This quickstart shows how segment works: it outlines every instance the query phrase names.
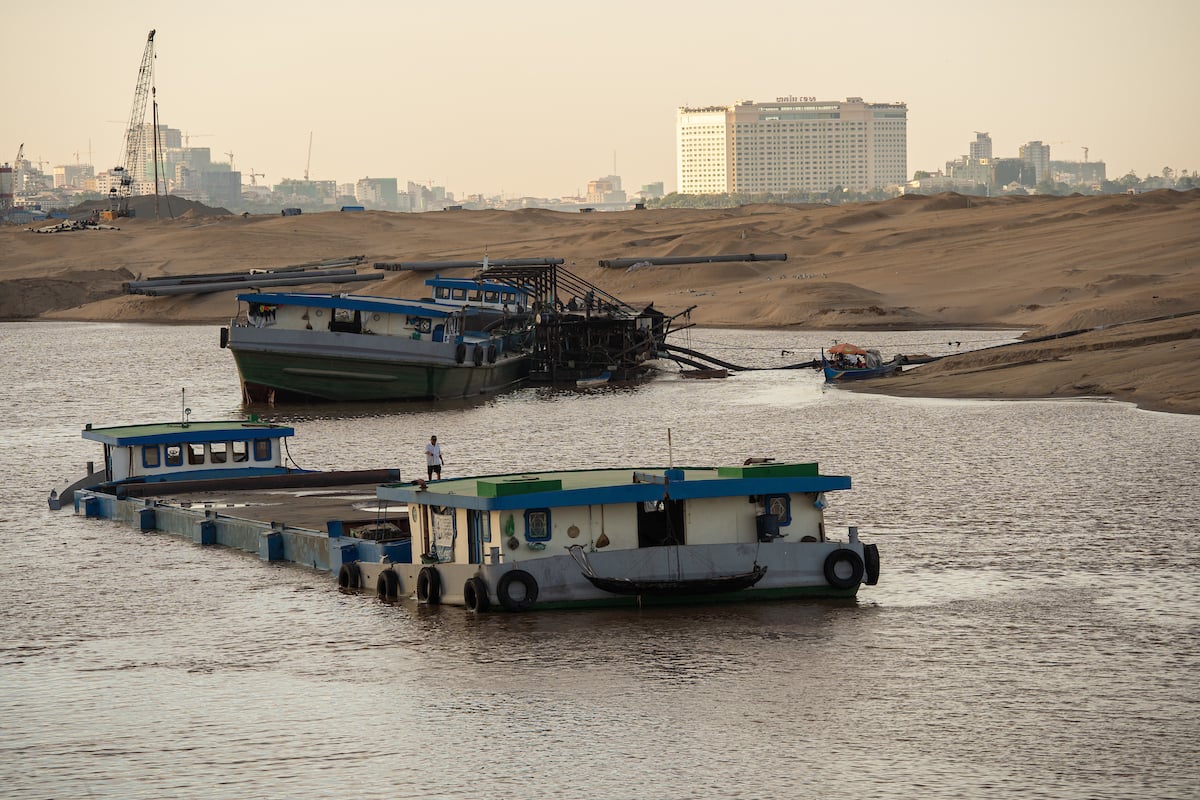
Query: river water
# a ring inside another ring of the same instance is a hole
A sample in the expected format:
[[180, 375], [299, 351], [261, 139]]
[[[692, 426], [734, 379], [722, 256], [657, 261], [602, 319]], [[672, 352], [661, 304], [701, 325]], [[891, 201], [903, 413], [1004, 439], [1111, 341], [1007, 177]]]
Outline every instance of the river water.
[[[0, 468], [10, 492], [0, 516], [0, 796], [20, 798], [1194, 798], [1200, 795], [1200, 419], [1098, 401], [904, 401], [827, 389], [812, 370], [764, 370], [703, 382], [666, 375], [641, 384], [574, 391], [532, 389], [437, 409], [420, 405], [242, 408], [231, 356], [218, 348], [216, 327], [62, 323], [0, 324], [0, 354], [7, 379], [0, 387]], [[738, 606], [481, 615], [339, 592], [330, 575], [46, 509], [45, 495], [73, 480], [100, 451], [78, 435], [82, 427], [178, 418], [185, 402], [196, 421], [253, 412], [297, 426], [291, 456], [302, 467], [397, 467], [412, 478], [423, 472], [423, 443], [437, 433], [451, 475], [561, 467], [738, 463], [748, 456], [819, 461], [823, 472], [852, 475], [854, 489], [831, 496], [830, 529], [852, 524], [881, 550], [882, 578], [852, 602], [786, 602]], [[690, 346], [741, 363], [774, 366], [809, 359], [834, 333], [693, 330]], [[942, 331], [849, 336], [892, 352], [948, 352], [1012, 334]]]

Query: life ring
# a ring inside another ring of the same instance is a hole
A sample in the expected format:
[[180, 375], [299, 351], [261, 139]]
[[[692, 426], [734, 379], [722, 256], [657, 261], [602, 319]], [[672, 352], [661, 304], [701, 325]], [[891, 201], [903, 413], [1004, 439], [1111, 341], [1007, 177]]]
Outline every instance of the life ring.
[[[845, 549], [839, 549], [830, 553], [825, 559], [823, 569], [826, 580], [831, 586], [841, 589], [846, 589], [857, 587], [862, 580], [864, 573], [864, 566], [862, 558], [853, 550]], [[848, 566], [849, 574], [845, 574], [845, 570]]]
[[436, 604], [440, 602], [442, 585], [439, 572], [433, 566], [427, 566], [422, 568], [418, 574], [416, 586], [416, 595], [419, 603]]
[[340, 566], [338, 577], [338, 584], [339, 588], [357, 589], [361, 588], [361, 569], [357, 564], [351, 563], [345, 563]]
[[866, 582], [867, 585], [877, 585], [880, 572], [880, 562], [877, 544], [866, 544], [864, 547], [864, 555]]
[[398, 599], [400, 591], [400, 582], [397, 573], [392, 569], [387, 569], [380, 572], [376, 584], [376, 590], [379, 598], [385, 600], [393, 600]]
[[470, 611], [476, 613], [483, 613], [489, 610], [490, 606], [487, 584], [482, 578], [475, 576], [465, 582], [463, 591], [465, 607]]
[[473, 353], [473, 360], [475, 365], [478, 366], [482, 365], [484, 358], [484, 351], [482, 345], [476, 343]]
[[[503, 574], [499, 579], [496, 590], [499, 601], [506, 610], [515, 612], [528, 610], [535, 605], [538, 595], [538, 585], [534, 576], [524, 570], [514, 569]], [[519, 584], [519, 588], [514, 589], [514, 584]]]
[[457, 364], [461, 364], [465, 361], [466, 355], [466, 344], [461, 342], [456, 346], [455, 353], [455, 361]]
[[498, 353], [496, 345], [494, 343], [489, 345], [487, 351], [487, 359], [488, 363], [496, 363]]

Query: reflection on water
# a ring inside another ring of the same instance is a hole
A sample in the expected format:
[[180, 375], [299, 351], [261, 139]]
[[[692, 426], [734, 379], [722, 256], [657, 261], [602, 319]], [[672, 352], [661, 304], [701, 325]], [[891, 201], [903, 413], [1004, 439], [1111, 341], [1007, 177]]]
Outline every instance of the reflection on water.
[[[7, 558], [0, 560], [1, 782], [16, 797], [326, 797], [471, 797], [504, 795], [570, 797], [1193, 797], [1200, 728], [1194, 712], [1200, 640], [1200, 484], [1195, 467], [1200, 418], [1140, 412], [1116, 403], [898, 400], [827, 389], [811, 370], [769, 370], [698, 382], [667, 375], [647, 382], [572, 390], [529, 389], [451, 405], [311, 406], [251, 410], [297, 427], [291, 453], [303, 467], [398, 467], [404, 475], [423, 474], [423, 445], [434, 432], [446, 447], [448, 476], [542, 468], [739, 462], [749, 455], [819, 461], [825, 473], [852, 475], [854, 489], [831, 498], [830, 527], [856, 526], [881, 549], [883, 575], [855, 601], [482, 616], [338, 591], [330, 575], [45, 509], [45, 492], [70, 481], [97, 452], [78, 436], [83, 425], [178, 418], [183, 387], [195, 420], [243, 414], [233, 363], [209, 328], [17, 323], [0, 327], [0, 353], [9, 369], [0, 439], [0, 467], [10, 478], [10, 500], [0, 518]], [[761, 364], [810, 354], [834, 334], [694, 330], [692, 346], [707, 352], [717, 344]], [[878, 334], [919, 344], [950, 333]]]

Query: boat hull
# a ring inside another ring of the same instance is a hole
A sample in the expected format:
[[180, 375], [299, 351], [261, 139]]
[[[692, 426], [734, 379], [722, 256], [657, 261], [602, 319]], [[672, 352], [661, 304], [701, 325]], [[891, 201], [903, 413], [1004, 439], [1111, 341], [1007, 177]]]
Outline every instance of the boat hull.
[[840, 369], [833, 367], [827, 362], [823, 362], [823, 369], [826, 382], [842, 382], [862, 380], [891, 376], [901, 372], [902, 364], [898, 358], [892, 361], [874, 368], [862, 368]]
[[309, 399], [325, 401], [437, 400], [468, 397], [499, 392], [518, 386], [529, 373], [529, 358], [523, 354], [504, 354], [491, 363], [484, 359], [478, 364], [470, 356], [458, 364], [453, 343], [424, 343], [426, 347], [414, 347], [402, 340], [387, 342], [388, 337], [356, 337], [377, 339], [370, 348], [349, 345], [332, 337], [308, 337], [308, 341], [294, 342], [282, 337], [257, 342], [239, 341], [235, 332], [227, 346], [233, 353], [247, 400], [258, 402], [288, 399]]
[[[860, 584], [834, 586], [827, 578], [823, 567], [832, 552], [850, 550], [861, 562], [867, 559], [861, 542], [775, 542], [767, 544], [690, 545], [588, 554], [597, 573], [619, 575], [637, 581], [720, 581], [712, 566], [725, 564], [742, 571], [757, 562], [763, 574], [744, 588], [733, 590], [723, 586], [693, 593], [682, 591], [634, 593], [607, 591], [593, 584], [568, 554], [500, 564], [439, 563], [435, 564], [396, 564], [359, 562], [356, 566], [357, 585], [345, 587], [379, 594], [383, 585], [391, 585], [396, 598], [414, 598], [422, 602], [431, 602], [417, 590], [422, 570], [436, 569], [439, 588], [437, 604], [471, 607], [466, 584], [473, 579], [483, 580], [490, 609], [515, 611], [601, 607], [722, 603], [800, 598], [854, 599]], [[536, 586], [536, 600], [528, 604], [505, 602], [504, 574], [516, 570], [529, 574]], [[396, 581], [379, 580], [383, 572], [391, 572]]]

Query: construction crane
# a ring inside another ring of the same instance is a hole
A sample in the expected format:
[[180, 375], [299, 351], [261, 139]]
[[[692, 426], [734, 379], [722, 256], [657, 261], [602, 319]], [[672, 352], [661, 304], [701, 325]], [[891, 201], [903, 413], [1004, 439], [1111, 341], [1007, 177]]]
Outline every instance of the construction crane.
[[133, 102], [123, 141], [123, 162], [112, 171], [117, 174], [117, 186], [110, 187], [110, 210], [101, 216], [107, 219], [130, 216], [129, 202], [133, 189], [135, 167], [142, 156], [144, 148], [144, 120], [147, 103], [153, 81], [154, 47], [155, 30], [151, 30], [148, 35], [138, 75]]
[[311, 163], [312, 139], [312, 133], [310, 130], [310, 138], [308, 150], [308, 155], [306, 163], [306, 167], [304, 173], [304, 180], [307, 182], [309, 179], [309, 170]]
[[265, 174], [255, 172], [253, 167], [249, 174], [250, 181], [252, 186], [257, 186], [256, 177], [265, 177]]
[[234, 171], [234, 152], [225, 152], [224, 154], [229, 158], [230, 170], [231, 172]]

